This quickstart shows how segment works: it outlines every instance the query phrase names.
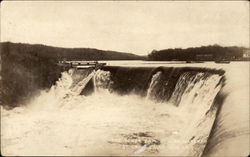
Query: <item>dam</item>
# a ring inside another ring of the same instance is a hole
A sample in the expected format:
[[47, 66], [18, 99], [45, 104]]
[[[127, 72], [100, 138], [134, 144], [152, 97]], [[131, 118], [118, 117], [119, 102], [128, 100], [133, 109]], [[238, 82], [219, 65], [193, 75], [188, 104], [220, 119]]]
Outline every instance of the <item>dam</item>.
[[[226, 156], [247, 156], [249, 152], [249, 69], [249, 63], [238, 62], [218, 65], [214, 63], [196, 64], [191, 64], [160, 62], [117, 62], [113, 61], [97, 69], [93, 68], [74, 68], [63, 71], [60, 78], [50, 89], [42, 91], [25, 105], [8, 110], [1, 107], [1, 123], [6, 126], [1, 131], [2, 152], [7, 152], [4, 155], [73, 155], [77, 156], [86, 155], [145, 156]], [[236, 147], [241, 144], [241, 148]]]

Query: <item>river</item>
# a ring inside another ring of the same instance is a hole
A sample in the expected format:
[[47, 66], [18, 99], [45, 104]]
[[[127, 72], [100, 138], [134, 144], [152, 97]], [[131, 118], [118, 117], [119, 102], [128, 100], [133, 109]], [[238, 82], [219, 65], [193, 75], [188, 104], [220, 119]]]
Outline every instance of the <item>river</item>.
[[61, 78], [50, 89], [42, 91], [26, 105], [9, 110], [1, 108], [1, 150], [3, 155], [23, 156], [44, 155], [76, 156], [89, 155], [120, 155], [125, 156], [129, 155], [156, 156], [207, 156], [212, 155], [225, 156], [229, 155], [246, 156], [249, 152], [249, 62], [232, 62], [228, 64], [217, 64], [213, 62], [197, 63], [171, 62], [131, 61], [100, 61], [108, 64], [106, 66], [96, 71], [89, 69], [71, 69], [62, 73]]

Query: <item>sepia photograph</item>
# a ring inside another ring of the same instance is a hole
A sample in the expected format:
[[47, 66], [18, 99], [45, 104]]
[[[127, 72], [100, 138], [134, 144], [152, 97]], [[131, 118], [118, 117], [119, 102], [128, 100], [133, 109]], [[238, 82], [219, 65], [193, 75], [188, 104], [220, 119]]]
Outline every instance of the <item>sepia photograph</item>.
[[171, 157], [175, 156], [204, 157], [247, 157], [250, 152], [250, 100], [250, 14], [249, 1], [112, 1], [71, 1], [63, 0], [15, 1], [5, 0], [0, 3], [0, 78], [1, 156], [154, 156]]

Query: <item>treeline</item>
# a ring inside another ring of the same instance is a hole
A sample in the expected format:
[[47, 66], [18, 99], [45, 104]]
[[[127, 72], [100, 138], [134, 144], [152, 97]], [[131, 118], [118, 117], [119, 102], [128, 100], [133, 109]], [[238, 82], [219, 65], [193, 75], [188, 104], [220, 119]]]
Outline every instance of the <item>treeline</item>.
[[249, 57], [245, 57], [244, 54], [249, 54], [249, 49], [242, 47], [235, 47], [237, 46], [229, 47], [224, 47], [217, 45], [212, 45], [210, 46], [206, 46], [198, 47], [183, 49], [179, 48], [173, 49], [166, 49], [158, 51], [154, 50], [148, 55], [148, 60], [167, 61], [176, 61], [174, 60], [181, 61], [207, 61], [226, 60], [231, 60], [229, 61], [238, 60], [249, 60]]
[[112, 51], [108, 51], [100, 50], [92, 48], [63, 48], [48, 46], [36, 44], [26, 44], [18, 43], [4, 42], [0, 44], [5, 50], [9, 50], [11, 52], [17, 52], [23, 55], [27, 55], [28, 54], [33, 56], [46, 57], [58, 60], [110, 60], [134, 60], [143, 59], [144, 57], [136, 55], [129, 53], [120, 52]]

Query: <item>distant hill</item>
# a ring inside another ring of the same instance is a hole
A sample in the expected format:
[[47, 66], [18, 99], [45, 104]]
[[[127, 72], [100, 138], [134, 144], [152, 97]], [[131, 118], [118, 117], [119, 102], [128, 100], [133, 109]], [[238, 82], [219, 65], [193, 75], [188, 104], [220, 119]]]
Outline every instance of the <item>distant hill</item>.
[[167, 49], [156, 51], [158, 50], [153, 50], [148, 56], [148, 60], [165, 61], [216, 61], [226, 60], [233, 61], [243, 61], [250, 60], [250, 52], [249, 48], [240, 47], [234, 46], [228, 47], [224, 47], [217, 45], [212, 45], [208, 46], [196, 47], [184, 49], [179, 48], [171, 49]]
[[29, 53], [32, 55], [36, 56], [52, 58], [58, 60], [64, 60], [62, 59], [69, 60], [138, 60], [145, 59], [145, 57], [129, 53], [112, 51], [101, 50], [92, 48], [65, 48], [55, 47], [37, 44], [26, 44], [20, 43], [2, 42], [1, 44], [2, 50], [6, 53], [10, 52], [11, 50], [11, 53], [16, 52], [20, 53], [20, 55], [25, 55]]

